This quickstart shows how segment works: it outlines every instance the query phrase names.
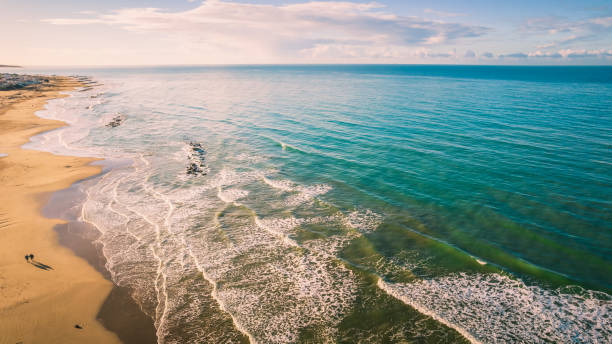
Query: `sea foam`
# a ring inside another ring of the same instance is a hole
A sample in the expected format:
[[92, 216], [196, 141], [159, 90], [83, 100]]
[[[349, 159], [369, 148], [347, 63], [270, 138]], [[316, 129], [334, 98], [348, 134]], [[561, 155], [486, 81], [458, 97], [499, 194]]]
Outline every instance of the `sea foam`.
[[460, 273], [438, 278], [420, 280], [413, 283], [389, 283], [379, 279], [378, 286], [393, 296], [422, 312], [456, 329], [472, 342], [501, 343], [529, 342], [534, 343], [554, 342], [563, 343], [608, 343], [612, 337], [612, 301], [607, 294], [578, 287], [568, 287], [552, 290], [536, 286], [529, 286], [520, 280], [497, 274], [474, 274]]

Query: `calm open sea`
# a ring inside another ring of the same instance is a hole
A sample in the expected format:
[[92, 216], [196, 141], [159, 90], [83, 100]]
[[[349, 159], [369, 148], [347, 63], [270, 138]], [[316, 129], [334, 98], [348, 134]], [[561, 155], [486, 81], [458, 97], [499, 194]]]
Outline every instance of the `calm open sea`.
[[[59, 153], [107, 158], [107, 173], [79, 185], [87, 196], [79, 219], [96, 225], [114, 282], [132, 289], [134, 298], [154, 320], [160, 342], [242, 342], [279, 343], [304, 342], [518, 342], [609, 343], [612, 339], [611, 299], [612, 281], [612, 67], [378, 66], [240, 66], [41, 70], [23, 71], [87, 75], [104, 85], [73, 92], [73, 97], [51, 101], [40, 116], [65, 120], [72, 126], [35, 137], [27, 146]], [[124, 121], [118, 127], [105, 126], [117, 115]], [[190, 164], [196, 163], [196, 173], [187, 174]]]

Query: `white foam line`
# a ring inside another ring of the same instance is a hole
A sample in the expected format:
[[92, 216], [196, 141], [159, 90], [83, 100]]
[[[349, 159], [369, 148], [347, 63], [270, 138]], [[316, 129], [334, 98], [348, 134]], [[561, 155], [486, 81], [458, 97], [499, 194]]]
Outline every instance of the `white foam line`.
[[[285, 234], [278, 231], [274, 230], [263, 224], [256, 214], [254, 214], [255, 222], [258, 227], [263, 230], [267, 232], [280, 239], [284, 243], [290, 246], [299, 247], [296, 241], [295, 241], [290, 238]], [[294, 190], [291, 188], [286, 187], [281, 183], [275, 183], [269, 180], [264, 176], [262, 176], [263, 180], [269, 185], [275, 188], [287, 191]], [[222, 196], [221, 186], [218, 187], [217, 197], [224, 202], [233, 204], [239, 207], [241, 204], [234, 201], [230, 201]]]
[[[149, 185], [147, 182], [151, 175], [149, 174], [146, 178], [143, 184], [145, 190], [152, 194], [156, 198], [167, 204], [168, 210], [164, 219], [164, 225], [166, 229], [169, 234], [173, 234], [171, 228], [170, 223], [170, 219], [174, 211], [175, 207], [169, 199]], [[165, 321], [167, 319], [168, 309], [167, 276], [162, 273], [164, 278], [163, 283], [165, 297], [164, 306], [164, 310], [161, 317], [160, 322], [160, 326], [157, 332], [160, 332]], [[159, 226], [157, 226], [158, 232], [157, 238], [158, 246], [161, 250], [159, 231]], [[140, 158], [145, 161], [146, 165], [150, 167], [150, 163], [141, 155]], [[161, 336], [158, 334], [158, 343], [162, 342]]]
[[[118, 199], [117, 188], [124, 178], [118, 178], [115, 183], [115, 187], [113, 189], [113, 200], [109, 204], [109, 209], [115, 213], [125, 218], [126, 220], [125, 224], [124, 224], [126, 232], [134, 238], [136, 239], [136, 242], [129, 247], [142, 243], [142, 239], [130, 231], [129, 226], [130, 217], [120, 211], [116, 210], [112, 207], [113, 202], [118, 204], [122, 204]], [[130, 211], [138, 216], [141, 216], [134, 212], [130, 210], [129, 206], [123, 205]], [[139, 307], [142, 312], [146, 314], [146, 312], [139, 303]], [[110, 267], [106, 267], [108, 271], [111, 271]], [[107, 258], [107, 265], [110, 260], [111, 259]], [[100, 243], [104, 246], [104, 242]], [[102, 253], [104, 254], [104, 250]], [[157, 332], [156, 335], [157, 337]]]
[[[156, 321], [160, 321], [157, 327], [156, 335], [159, 343], [163, 343], [161, 333], [164, 317], [164, 312], [165, 312], [168, 299], [166, 288], [166, 280], [165, 275], [162, 270], [163, 261], [156, 251], [156, 247], [149, 245], [152, 254], [158, 262], [154, 287], [156, 292], [157, 304], [155, 314]], [[151, 220], [145, 215], [126, 205], [127, 209], [141, 218], [155, 228], [156, 234], [156, 243], [157, 249], [161, 250], [160, 241], [160, 231], [159, 226]], [[160, 311], [160, 307], [162, 307], [162, 301], [160, 298], [160, 294], [164, 294], [164, 301], [163, 306], [164, 310]], [[160, 277], [164, 277], [160, 289], [159, 282]], [[148, 176], [143, 180], [146, 181], [150, 177]], [[160, 316], [160, 312], [163, 314]]]
[[415, 302], [406, 296], [396, 292], [391, 288], [379, 277], [377, 284], [378, 287], [389, 295], [399, 300], [415, 309], [419, 312], [425, 315], [429, 316], [435, 320], [455, 330], [472, 343], [475, 344], [482, 344], [482, 342], [477, 339], [464, 329], [455, 324], [454, 324], [439, 316], [439, 315], [423, 306]]
[[[156, 332], [157, 341], [159, 344], [163, 343], [162, 334], [161, 332], [163, 327], [163, 314], [165, 310], [168, 299], [164, 283], [162, 283], [162, 289], [158, 286], [159, 280], [162, 275], [163, 277], [162, 266], [162, 262], [161, 258], [157, 255], [153, 246], [149, 245], [150, 249], [151, 247], [152, 254], [158, 261], [158, 265], [156, 273], [157, 274], [154, 285], [155, 286], [157, 302], [155, 313], [156, 320], [159, 321]], [[164, 311], [162, 311], [162, 317], [159, 316], [160, 310], [159, 310], [162, 305], [160, 298], [160, 293], [162, 292], [165, 294], [163, 307]], [[165, 283], [165, 278], [163, 280]]]
[[95, 227], [102, 233], [104, 233], [101, 229], [99, 225], [87, 219], [85, 211], [85, 203], [87, 203], [87, 201], [91, 199], [89, 189], [99, 185], [110, 175], [110, 173], [106, 173], [99, 179], [95, 185], [91, 187], [86, 189], [85, 192], [87, 196], [85, 202], [84, 200], [83, 205], [81, 208], [81, 212], [80, 217], [77, 219], [82, 222], [88, 223]]
[[[130, 217], [123, 213], [113, 208], [113, 203], [122, 204], [118, 199], [117, 188], [124, 178], [117, 178], [112, 185], [114, 184], [113, 191], [113, 198], [108, 204], [108, 208], [113, 212], [126, 219], [124, 225], [126, 232], [136, 240], [128, 249], [135, 245], [142, 243], [142, 239], [130, 231], [128, 226]], [[113, 275], [111, 266], [111, 258], [107, 256], [104, 251], [105, 243], [99, 239], [95, 240], [103, 246], [102, 253], [106, 259], [105, 267], [111, 274], [111, 278]], [[147, 312], [143, 309], [141, 304], [137, 303], [142, 312], [146, 314]], [[99, 225], [89, 222], [91, 224], [99, 230]], [[89, 190], [86, 191], [89, 197]], [[129, 211], [129, 207], [125, 206]], [[118, 283], [115, 281], [116, 285]]]
[[[162, 270], [162, 259], [157, 254], [153, 245], [149, 245], [153, 256], [155, 257], [158, 262], [158, 266], [156, 272], [157, 276], [155, 280], [154, 287], [156, 292], [157, 302], [155, 318], [158, 322], [156, 334], [158, 343], [162, 344], [163, 340], [161, 334], [162, 326], [166, 316], [167, 309], [168, 296], [166, 288], [166, 277]], [[126, 205], [126, 208], [133, 213], [137, 215], [156, 229], [156, 242], [157, 248], [161, 250], [160, 241], [160, 229], [158, 224], [151, 220], [145, 215]], [[84, 208], [82, 206], [81, 217], [82, 221], [86, 222], [98, 227], [96, 224], [86, 219]], [[162, 316], [159, 315], [160, 311], [159, 309], [162, 305], [160, 298], [160, 293], [164, 293], [164, 309], [162, 312]], [[144, 187], [150, 177], [150, 173], [144, 177], [141, 183]], [[101, 178], [96, 185], [98, 185], [111, 173], [107, 173]], [[140, 158], [148, 167], [149, 163], [141, 155]], [[160, 277], [163, 277], [162, 288], [158, 285]], [[85, 190], [89, 200], [89, 190]], [[107, 257], [107, 264], [111, 261]], [[136, 164], [132, 165], [137, 169]]]
[[280, 182], [271, 180], [266, 177], [262, 175], [261, 177], [265, 183], [276, 189], [278, 189], [287, 192], [295, 191], [295, 188], [285, 184], [290, 184], [287, 182]]
[[61, 144], [66, 150], [71, 151], [71, 149], [65, 141], [63, 135], [63, 130], [59, 130], [58, 135], [58, 139]]
[[131, 232], [128, 225], [130, 220], [130, 217], [113, 208], [113, 202], [118, 204], [122, 204], [119, 202], [118, 197], [117, 189], [122, 180], [122, 178], [121, 178], [116, 181], [115, 186], [113, 189], [113, 198], [111, 202], [109, 204], [109, 209], [113, 212], [123, 217], [126, 221], [124, 225], [125, 227], [126, 233], [127, 233], [137, 240], [137, 242], [141, 242], [142, 239]]
[[[167, 206], [168, 210], [164, 219], [164, 224], [169, 232], [171, 232], [170, 227], [169, 221], [173, 213], [175, 208], [170, 199], [146, 183], [150, 177], [150, 173], [146, 178], [143, 184], [144, 188], [149, 192], [153, 194], [153, 196], [159, 200], [163, 201]], [[145, 160], [141, 154], [140, 158], [146, 162], [147, 166], [151, 165]]]
[[300, 247], [297, 243], [297, 242], [290, 238], [285, 234], [270, 228], [267, 226], [255, 215], [255, 222], [258, 227], [271, 234], [278, 238], [284, 243], [290, 246], [296, 247]]
[[248, 337], [250, 343], [256, 344], [257, 342], [253, 336], [242, 326], [232, 313], [228, 311], [224, 302], [218, 296], [218, 292], [217, 283], [208, 275], [203, 267], [202, 267], [184, 238], [183, 236], [182, 239], [183, 243], [194, 262], [197, 268], [201, 273], [204, 279], [210, 283], [214, 287], [211, 293], [211, 297], [216, 301], [221, 311], [227, 313], [230, 317], [236, 329]]
[[[120, 203], [117, 198], [117, 189], [123, 178], [118, 178], [111, 183], [107, 186], [104, 187], [100, 190], [104, 190], [114, 185], [112, 189], [113, 198], [106, 204], [106, 208], [108, 208], [111, 212], [116, 214], [124, 218], [126, 222], [122, 223], [125, 228], [126, 233], [133, 237], [137, 241], [129, 247], [137, 245], [142, 239], [135, 235], [130, 231], [128, 226], [130, 218], [126, 215], [113, 208], [113, 203], [121, 204]], [[110, 257], [105, 256], [103, 250], [102, 254], [106, 257], [107, 262], [106, 267], [108, 271], [111, 271], [110, 266]], [[98, 239], [95, 241], [105, 246], [105, 243]], [[96, 226], [98, 229], [98, 225], [93, 225]], [[87, 192], [88, 196], [90, 194]]]
[[[103, 236], [104, 232], [102, 230], [100, 225], [87, 219], [85, 211], [85, 204], [87, 200], [91, 199], [89, 190], [91, 187], [84, 190], [87, 196], [81, 208], [81, 213], [79, 219], [79, 221], [90, 224], [98, 230]], [[111, 273], [111, 279], [113, 275], [111, 267], [111, 257], [107, 256], [104, 249], [106, 244], [98, 238], [93, 243], [98, 243], [102, 245], [102, 251], [101, 249], [102, 254], [105, 258], [106, 261], [105, 266], [106, 270]], [[111, 173], [107, 173], [100, 178], [96, 184], [96, 186], [101, 184], [100, 183]]]
[[232, 204], [236, 206], [241, 206], [241, 203], [237, 202], [233, 200], [230, 200], [224, 196], [223, 197], [222, 191], [220, 186], [218, 186], [217, 189], [217, 194], [216, 196], [225, 203]]
[[[167, 283], [167, 278], [162, 269], [163, 263], [162, 259], [156, 253], [155, 249], [150, 245], [153, 256], [159, 261], [155, 283], [158, 301], [158, 304], [156, 308], [156, 318], [159, 322], [156, 333], [158, 343], [161, 344], [163, 343], [162, 333], [164, 322], [167, 317], [167, 306], [168, 302]], [[161, 251], [161, 230], [159, 225], [153, 221], [149, 220], [146, 215], [135, 212], [140, 215], [143, 219], [154, 227], [156, 232], [156, 248]], [[161, 292], [162, 290], [164, 300], [163, 305], [159, 297], [159, 293], [160, 289], [157, 286], [159, 279], [162, 278], [161, 287]], [[144, 188], [147, 189], [147, 183], [151, 175], [150, 171], [143, 179], [141, 183]], [[146, 166], [150, 166], [150, 163], [140, 153], [139, 158], [144, 162]], [[161, 317], [160, 314], [160, 307], [164, 307], [161, 311]], [[129, 209], [133, 211], [135, 210]]]

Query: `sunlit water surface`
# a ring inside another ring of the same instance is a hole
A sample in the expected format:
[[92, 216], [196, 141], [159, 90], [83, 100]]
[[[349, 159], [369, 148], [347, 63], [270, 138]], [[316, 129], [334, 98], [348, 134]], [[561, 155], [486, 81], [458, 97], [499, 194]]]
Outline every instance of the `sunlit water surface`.
[[[40, 135], [27, 146], [59, 153], [107, 158], [108, 172], [79, 186], [87, 195], [80, 218], [97, 226], [114, 282], [132, 289], [134, 298], [154, 320], [160, 342], [402, 342], [584, 342], [609, 343], [612, 337], [610, 288], [612, 284], [612, 67], [292, 66], [255, 66], [69, 70], [39, 71], [90, 76], [104, 85], [71, 93], [72, 97], [54, 100], [38, 115], [66, 121], [72, 126]], [[206, 152], [202, 162], [206, 175], [188, 175], [187, 168], [194, 158], [190, 142], [200, 142]], [[105, 125], [120, 113], [126, 120], [114, 129]]]

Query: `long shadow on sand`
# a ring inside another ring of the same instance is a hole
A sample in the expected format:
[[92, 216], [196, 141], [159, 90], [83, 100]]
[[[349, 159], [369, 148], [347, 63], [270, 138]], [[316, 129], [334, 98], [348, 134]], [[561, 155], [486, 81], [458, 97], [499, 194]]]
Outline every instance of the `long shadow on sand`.
[[36, 261], [34, 261], [30, 264], [40, 269], [47, 270], [52, 270], [54, 269], [50, 266]]

